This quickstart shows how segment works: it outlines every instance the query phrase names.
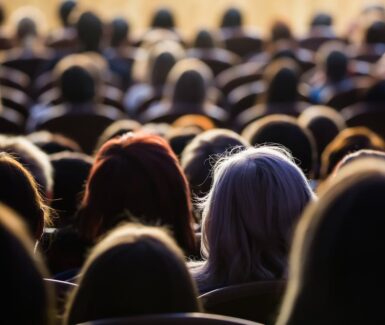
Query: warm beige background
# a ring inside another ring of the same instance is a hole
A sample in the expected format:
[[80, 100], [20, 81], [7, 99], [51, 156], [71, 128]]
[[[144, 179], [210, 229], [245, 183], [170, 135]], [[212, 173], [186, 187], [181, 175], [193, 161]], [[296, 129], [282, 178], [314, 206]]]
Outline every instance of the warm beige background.
[[[166, 6], [175, 9], [178, 25], [183, 32], [188, 34], [200, 27], [217, 27], [220, 15], [225, 8], [234, 4], [244, 10], [246, 24], [258, 26], [263, 32], [274, 18], [283, 18], [290, 22], [297, 33], [303, 33], [312, 13], [318, 10], [325, 10], [334, 13], [337, 30], [342, 31], [356, 18], [360, 10], [364, 5], [374, 3], [384, 3], [384, 1], [352, 0], [78, 0], [82, 7], [98, 11], [103, 17], [107, 19], [116, 15], [123, 15], [129, 18], [136, 30], [142, 30], [149, 22], [153, 10], [161, 6]], [[56, 16], [56, 7], [60, 0], [1, 0], [5, 6], [9, 15], [17, 8], [27, 5], [33, 5], [42, 10], [47, 18], [47, 26], [53, 26], [57, 25]]]

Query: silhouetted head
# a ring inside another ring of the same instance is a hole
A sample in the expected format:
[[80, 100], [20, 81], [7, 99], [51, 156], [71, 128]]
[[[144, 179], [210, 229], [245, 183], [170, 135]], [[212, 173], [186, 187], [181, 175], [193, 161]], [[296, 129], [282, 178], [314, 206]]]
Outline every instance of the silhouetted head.
[[243, 24], [243, 20], [241, 11], [237, 8], [233, 7], [226, 10], [223, 15], [222, 18], [220, 25], [221, 28], [237, 28], [242, 26]]
[[130, 27], [126, 19], [122, 18], [116, 18], [112, 20], [111, 25], [112, 30], [111, 41], [111, 46], [113, 47], [117, 47], [122, 44], [123, 44], [128, 41]]
[[69, 19], [69, 18], [73, 12], [77, 5], [76, 1], [74, 0], [65, 0], [61, 2], [58, 8], [59, 17], [62, 25], [65, 27], [67, 27], [71, 25]]
[[34, 245], [23, 222], [16, 216], [14, 212], [0, 204], [0, 259], [2, 266], [0, 269], [0, 276], [3, 281], [1, 288], [4, 298], [1, 307], [1, 324], [8, 324], [55, 325], [55, 311], [53, 289], [43, 278], [49, 278], [48, 273], [39, 254], [34, 252]]
[[16, 29], [16, 36], [19, 41], [22, 41], [28, 38], [33, 37], [33, 38], [38, 36], [38, 31], [37, 27], [36, 22], [35, 20], [29, 17], [25, 17], [21, 19], [18, 22]]
[[291, 253], [290, 266], [290, 277], [286, 294], [277, 324], [281, 325], [292, 324], [312, 324], [316, 325], [327, 324], [333, 325], [342, 324], [366, 324], [383, 323], [385, 319], [381, 302], [385, 288], [385, 281], [382, 275], [385, 271], [381, 258], [385, 244], [383, 230], [385, 226], [383, 194], [385, 190], [385, 174], [383, 159], [364, 159], [352, 163], [341, 171], [336, 177], [324, 185], [317, 201], [307, 208], [297, 228]]
[[319, 12], [321, 13], [316, 13], [311, 20], [310, 25], [312, 27], [329, 27], [333, 25], [333, 19], [331, 15], [327, 13]]
[[161, 229], [131, 224], [119, 227], [112, 232], [93, 249], [83, 268], [75, 291], [68, 307], [66, 324], [76, 324], [91, 320], [140, 315], [185, 312], [196, 312], [201, 310], [197, 297], [197, 291], [185, 264], [183, 254], [174, 241]]
[[174, 154], [166, 141], [156, 135], [142, 134], [127, 134], [120, 137], [107, 141], [96, 154], [95, 161], [89, 176], [79, 216], [80, 230], [82, 237], [94, 242], [98, 237], [124, 220], [128, 220], [133, 216], [137, 217], [140, 221], [149, 224], [159, 224], [169, 227], [180, 245], [188, 252], [194, 251], [194, 240], [192, 230], [192, 218], [189, 189], [184, 175]]
[[273, 144], [281, 145], [288, 149], [292, 154], [296, 162], [306, 175], [310, 177], [313, 175], [317, 154], [315, 141], [310, 131], [300, 126], [295, 118], [284, 115], [274, 114], [260, 119], [252, 123], [246, 127], [242, 134], [252, 145]]
[[372, 44], [385, 43], [385, 22], [381, 21], [375, 21], [367, 28], [364, 41], [368, 44]]
[[188, 127], [172, 128], [171, 129], [166, 136], [166, 138], [169, 143], [171, 148], [178, 158], [180, 158], [183, 151], [188, 144], [193, 140], [195, 136], [202, 132], [200, 128], [192, 126]]
[[167, 8], [163, 8], [156, 10], [152, 18], [150, 25], [152, 28], [156, 28], [171, 29], [175, 28], [175, 23], [173, 14], [171, 10]]
[[98, 52], [100, 49], [100, 43], [102, 38], [103, 30], [103, 24], [99, 17], [92, 12], [88, 11], [81, 14], [76, 24], [77, 34], [82, 46], [82, 50], [87, 51], [94, 51]]
[[291, 40], [293, 37], [290, 27], [286, 22], [282, 21], [275, 21], [271, 27], [271, 34], [270, 38], [272, 42], [275, 42], [285, 40]]
[[193, 48], [208, 49], [216, 47], [215, 41], [213, 36], [208, 30], [204, 29], [202, 29], [197, 33], [194, 41], [192, 46]]
[[333, 82], [337, 82], [346, 78], [348, 71], [348, 58], [346, 54], [344, 52], [335, 50], [336, 51], [332, 51], [327, 55], [324, 65], [325, 63], [325, 72], [328, 79]]

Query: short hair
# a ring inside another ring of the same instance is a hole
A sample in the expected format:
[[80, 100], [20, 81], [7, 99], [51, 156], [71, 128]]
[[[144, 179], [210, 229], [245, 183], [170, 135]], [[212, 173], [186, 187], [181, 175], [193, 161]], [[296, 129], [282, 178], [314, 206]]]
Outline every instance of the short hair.
[[37, 131], [32, 133], [27, 136], [28, 141], [29, 140], [47, 154], [53, 154], [66, 151], [75, 152], [81, 152], [82, 150], [78, 143], [71, 139], [65, 136], [60, 134], [52, 133], [48, 131], [42, 130], [44, 131]]
[[154, 12], [150, 25], [153, 29], [154, 28], [173, 29], [175, 26], [175, 22], [173, 12], [168, 8], [160, 8]]
[[279, 279], [285, 277], [287, 268], [287, 256], [291, 240], [292, 231], [306, 204], [313, 199], [313, 194], [303, 173], [295, 164], [289, 153], [281, 147], [262, 146], [257, 148], [248, 148], [230, 156], [226, 156], [218, 161], [214, 169], [214, 179], [212, 187], [202, 204], [203, 210], [202, 235], [202, 255], [207, 259], [195, 276], [199, 286], [221, 286], [253, 281]]
[[333, 18], [330, 14], [323, 12], [317, 12], [312, 18], [310, 24], [311, 27], [320, 27], [324, 26], [328, 27], [333, 25]]
[[241, 11], [237, 8], [233, 7], [230, 7], [224, 12], [220, 23], [220, 27], [223, 28], [236, 28], [241, 27], [243, 23], [243, 19]]
[[385, 144], [382, 138], [378, 135], [365, 127], [351, 127], [353, 128], [348, 128], [340, 132], [337, 136], [325, 149], [321, 158], [321, 178], [326, 179], [329, 174], [331, 174], [338, 162], [346, 155], [361, 149], [370, 149], [384, 151], [385, 149]]
[[112, 32], [111, 39], [111, 45], [112, 47], [116, 47], [122, 44], [123, 42], [128, 41], [128, 37], [130, 29], [130, 27], [126, 19], [121, 17], [117, 17], [119, 18], [114, 18], [111, 23]]
[[72, 0], [65, 0], [61, 2], [58, 8], [58, 12], [60, 20], [63, 26], [66, 27], [70, 25], [69, 18], [76, 7], [77, 5], [76, 1]]
[[107, 141], [96, 154], [95, 161], [89, 176], [79, 214], [80, 232], [84, 239], [93, 241], [99, 236], [116, 225], [119, 221], [130, 219], [130, 215], [138, 218], [141, 222], [166, 226], [172, 230], [179, 245], [188, 253], [194, 251], [195, 246], [192, 228], [192, 214], [189, 191], [186, 179], [173, 152], [166, 141], [158, 136], [146, 134], [136, 134], [132, 133]]
[[325, 72], [328, 79], [334, 82], [337, 82], [341, 80], [347, 76], [348, 70], [348, 61], [349, 61], [347, 56], [343, 51], [333, 50], [326, 56], [325, 65]]
[[189, 182], [191, 191], [196, 197], [202, 197], [206, 195], [210, 189], [212, 182], [212, 175], [211, 171], [213, 166], [218, 158], [227, 151], [234, 149], [236, 147], [241, 148], [245, 148], [249, 146], [249, 143], [239, 135], [232, 131], [224, 129], [214, 129], [212, 130], [208, 130], [196, 136], [186, 147], [182, 153], [181, 158], [181, 164], [184, 171]]
[[39, 240], [43, 233], [44, 225], [50, 225], [51, 223], [50, 215], [48, 207], [45, 205], [43, 199], [38, 190], [37, 184], [30, 173], [17, 161], [8, 154], [4, 152], [0, 152], [0, 201], [12, 208], [20, 215], [28, 226], [31, 235], [37, 240]]
[[313, 175], [315, 164], [317, 160], [317, 154], [315, 141], [310, 131], [300, 126], [295, 118], [289, 116], [278, 114], [274, 114], [262, 118], [248, 125], [242, 133], [242, 136], [253, 145], [269, 144], [278, 144], [283, 146], [290, 150], [296, 161], [305, 174], [311, 177]]
[[385, 287], [383, 275], [385, 270], [380, 260], [383, 253], [384, 241], [383, 230], [385, 225], [384, 212], [385, 171], [383, 161], [375, 159], [363, 159], [346, 166], [336, 178], [329, 180], [320, 193], [319, 200], [308, 208], [301, 219], [296, 231], [290, 259], [290, 277], [280, 316], [277, 324], [335, 324], [384, 323], [385, 317], [381, 311], [383, 294]]
[[25, 226], [20, 219], [16, 216], [14, 212], [0, 204], [0, 259], [2, 266], [0, 269], [0, 276], [3, 280], [1, 285], [4, 298], [2, 302], [1, 321], [4, 324], [20, 324], [43, 325], [51, 325], [55, 324], [55, 313], [53, 290], [43, 278], [48, 278], [48, 273], [38, 252], [34, 252], [34, 244], [29, 236]]
[[76, 152], [61, 152], [56, 154], [51, 155], [50, 158], [54, 171], [54, 178], [53, 199], [51, 204], [52, 208], [56, 210], [57, 217], [53, 220], [56, 227], [62, 227], [73, 223], [75, 214], [81, 201], [81, 198], [84, 190], [85, 184], [92, 166], [93, 160], [90, 156]]
[[23, 17], [18, 21], [16, 29], [16, 35], [19, 40], [22, 40], [26, 38], [31, 36], [35, 37], [38, 35], [38, 31], [37, 27], [36, 22], [33, 18], [29, 17]]
[[368, 27], [365, 34], [365, 43], [370, 44], [372, 44], [385, 43], [385, 35], [384, 37], [385, 29], [385, 22], [381, 21], [373, 21]]
[[81, 276], [69, 305], [66, 324], [75, 324], [90, 320], [138, 315], [183, 312], [196, 312], [201, 310], [197, 297], [197, 291], [185, 264], [183, 254], [174, 241], [161, 228], [147, 227], [132, 224], [119, 227], [98, 244], [92, 251], [81, 272]]
[[216, 44], [215, 40], [213, 36], [209, 31], [205, 29], [200, 29], [202, 30], [199, 30], [195, 37], [192, 47], [194, 48], [207, 49], [213, 48], [217, 47]]
[[85, 11], [87, 12], [82, 13], [79, 18], [76, 24], [76, 28], [79, 39], [83, 47], [83, 50], [88, 51], [98, 51], [99, 49], [103, 31], [103, 24], [99, 17], [94, 13], [90, 11]]
[[49, 198], [52, 192], [53, 183], [52, 174], [52, 167], [50, 163], [48, 155], [46, 154], [35, 145], [22, 136], [14, 137], [9, 137], [0, 135], [0, 152], [3, 151], [9, 153], [27, 169], [31, 173], [45, 197]]

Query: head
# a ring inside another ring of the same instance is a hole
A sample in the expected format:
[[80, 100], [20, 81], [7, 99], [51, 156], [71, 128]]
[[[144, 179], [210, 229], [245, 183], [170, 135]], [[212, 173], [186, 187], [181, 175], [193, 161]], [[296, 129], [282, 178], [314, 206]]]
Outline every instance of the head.
[[129, 35], [130, 27], [126, 19], [124, 18], [119, 17], [112, 20], [111, 25], [112, 30], [111, 41], [110, 40], [112, 48], [113, 47], [117, 47], [120, 45], [127, 43]]
[[150, 60], [149, 65], [149, 81], [152, 86], [156, 88], [163, 88], [166, 83], [168, 75], [172, 68], [177, 62], [177, 58], [172, 52], [166, 51], [162, 51], [154, 55], [153, 60]]
[[385, 150], [385, 144], [382, 138], [375, 133], [364, 127], [354, 127], [352, 128], [348, 128], [339, 133], [337, 137], [327, 146], [323, 152], [321, 159], [321, 178], [326, 179], [331, 174], [338, 162], [348, 154], [355, 152], [362, 149], [369, 149], [383, 151]]
[[302, 211], [308, 202], [312, 200], [313, 194], [304, 175], [296, 165], [288, 152], [278, 147], [263, 146], [258, 148], [249, 148], [221, 159], [215, 164], [213, 184], [208, 195], [203, 202], [202, 243], [202, 254], [207, 259], [202, 274], [197, 278], [198, 282], [203, 281], [224, 285], [234, 284], [253, 281], [279, 279], [285, 277], [287, 266], [287, 258], [293, 230]]
[[173, 14], [171, 10], [167, 8], [161, 8], [156, 11], [155, 12], [152, 18], [150, 25], [153, 28], [172, 29], [175, 27], [175, 23]]
[[175, 156], [166, 141], [156, 135], [142, 134], [127, 134], [120, 137], [107, 141], [96, 154], [95, 161], [89, 176], [79, 215], [80, 233], [84, 238], [93, 241], [123, 220], [130, 219], [130, 215], [136, 217], [145, 224], [162, 225], [170, 228], [180, 246], [187, 252], [194, 250], [194, 240], [192, 230], [192, 217], [189, 193], [187, 182]]
[[58, 8], [59, 19], [60, 19], [62, 26], [67, 27], [69, 27], [71, 25], [70, 21], [70, 17], [77, 5], [76, 1], [74, 0], [63, 0], [60, 4]]
[[16, 29], [16, 37], [20, 43], [30, 38], [36, 38], [38, 35], [38, 30], [36, 22], [33, 18], [29, 17], [22, 17], [18, 22]]
[[3, 280], [2, 287], [2, 293], [6, 298], [2, 303], [1, 322], [6, 324], [55, 325], [55, 312], [53, 290], [43, 278], [49, 278], [48, 273], [39, 254], [34, 252], [34, 244], [29, 235], [26, 227], [19, 217], [14, 212], [0, 204], [0, 259], [2, 263], [0, 270], [0, 275]]
[[91, 320], [107, 318], [154, 314], [185, 312], [196, 312], [201, 310], [197, 298], [197, 291], [184, 262], [183, 253], [172, 238], [164, 232], [161, 228], [147, 227], [132, 224], [120, 227], [111, 233], [94, 248], [81, 271], [78, 286], [69, 302], [66, 324], [76, 324]]
[[65, 226], [72, 223], [83, 193], [85, 184], [92, 166], [93, 159], [87, 155], [81, 153], [71, 152], [62, 152], [51, 155], [50, 159], [54, 172], [54, 178], [53, 199], [51, 205], [56, 212], [58, 217], [53, 220], [57, 228]]
[[327, 55], [325, 60], [324, 65], [325, 72], [327, 79], [333, 82], [337, 82], [347, 77], [348, 71], [348, 57], [343, 51], [333, 50]]
[[382, 234], [385, 225], [383, 215], [383, 195], [385, 188], [385, 173], [383, 159], [365, 159], [355, 162], [343, 169], [340, 174], [325, 185], [318, 200], [307, 209], [296, 231], [290, 259], [290, 277], [280, 316], [277, 324], [329, 324], [333, 325], [345, 323], [382, 323], [384, 318], [381, 312], [381, 301], [385, 284], [383, 276], [384, 268], [379, 260], [384, 246], [384, 238]]
[[202, 130], [202, 131], [206, 131], [215, 128], [215, 125], [210, 118], [207, 117], [202, 115], [187, 114], [182, 116], [175, 120], [172, 124], [173, 127], [179, 128], [183, 128], [196, 127]]
[[100, 49], [100, 43], [102, 38], [103, 32], [103, 24], [99, 17], [94, 13], [89, 11], [85, 11], [87, 12], [82, 13], [79, 18], [76, 24], [76, 28], [79, 40], [82, 46], [82, 50], [87, 51], [94, 51], [98, 52]]
[[213, 36], [208, 30], [204, 29], [202, 29], [197, 33], [194, 41], [192, 46], [193, 48], [206, 49], [215, 48], [216, 46], [215, 41]]
[[311, 28], [318, 27], [331, 27], [333, 24], [333, 19], [331, 15], [327, 13], [323, 12], [318, 12], [313, 16], [311, 20], [310, 25]]
[[364, 41], [367, 44], [372, 44], [385, 43], [385, 22], [383, 21], [373, 21], [369, 26], [366, 31]]
[[185, 148], [198, 134], [202, 132], [201, 128], [196, 127], [192, 126], [190, 127], [171, 128], [167, 135], [166, 136], [167, 141], [169, 142], [170, 146], [175, 154], [176, 154], [178, 158], [180, 158], [182, 153]]
[[277, 114], [262, 118], [248, 125], [242, 133], [242, 136], [253, 145], [272, 144], [276, 144], [281, 145], [288, 149], [292, 154], [299, 166], [308, 177], [312, 177], [313, 175], [315, 163], [317, 159], [317, 154], [315, 141], [310, 131], [300, 126], [295, 118], [284, 115]]
[[19, 162], [31, 173], [37, 184], [39, 189], [45, 198], [49, 199], [51, 197], [53, 185], [52, 172], [52, 167], [50, 163], [48, 155], [27, 139], [23, 137], [9, 137], [0, 135], [0, 152], [6, 152]]
[[48, 131], [38, 131], [32, 133], [27, 136], [28, 140], [29, 140], [38, 147], [44, 152], [49, 155], [54, 154], [60, 152], [68, 151], [73, 152], [81, 152], [81, 148], [75, 141], [60, 134], [55, 134]]
[[37, 241], [41, 238], [45, 225], [50, 225], [51, 223], [50, 215], [48, 207], [45, 204], [34, 179], [30, 173], [16, 160], [10, 155], [4, 152], [0, 152], [0, 201], [16, 211], [20, 216], [28, 227], [30, 235]]
[[221, 28], [237, 28], [242, 27], [243, 21], [242, 13], [241, 12], [238, 8], [232, 7], [233, 8], [228, 8], [223, 14], [222, 19], [220, 25]]
[[232, 131], [223, 129], [214, 129], [212, 130], [208, 130], [197, 135], [186, 147], [182, 153], [181, 160], [182, 166], [190, 185], [190, 188], [193, 194], [198, 197], [204, 197], [209, 191], [212, 184], [212, 167], [222, 154], [235, 148], [245, 148], [249, 146], [248, 142], [236, 133]]
[[291, 40], [293, 37], [290, 27], [286, 22], [282, 21], [275, 21], [271, 27], [270, 38], [272, 42], [275, 42], [285, 40]]

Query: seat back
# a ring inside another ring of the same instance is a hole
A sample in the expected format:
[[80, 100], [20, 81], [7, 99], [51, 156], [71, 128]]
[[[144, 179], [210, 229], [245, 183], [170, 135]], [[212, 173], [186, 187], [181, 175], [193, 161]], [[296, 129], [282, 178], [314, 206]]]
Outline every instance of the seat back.
[[153, 315], [137, 316], [122, 318], [99, 320], [84, 323], [81, 325], [151, 325], [155, 324], [160, 325], [232, 325], [258, 325], [258, 323], [237, 318], [218, 315], [199, 313], [176, 313], [174, 314], [167, 314]]
[[77, 285], [73, 283], [51, 279], [46, 278], [44, 281], [52, 285], [54, 288], [58, 311], [61, 315], [64, 311], [64, 309], [68, 296], [71, 292], [73, 290], [77, 287]]
[[247, 319], [265, 324], [274, 324], [285, 288], [285, 281], [269, 281], [267, 282], [255, 282], [221, 288], [202, 295], [199, 298], [207, 312]]

